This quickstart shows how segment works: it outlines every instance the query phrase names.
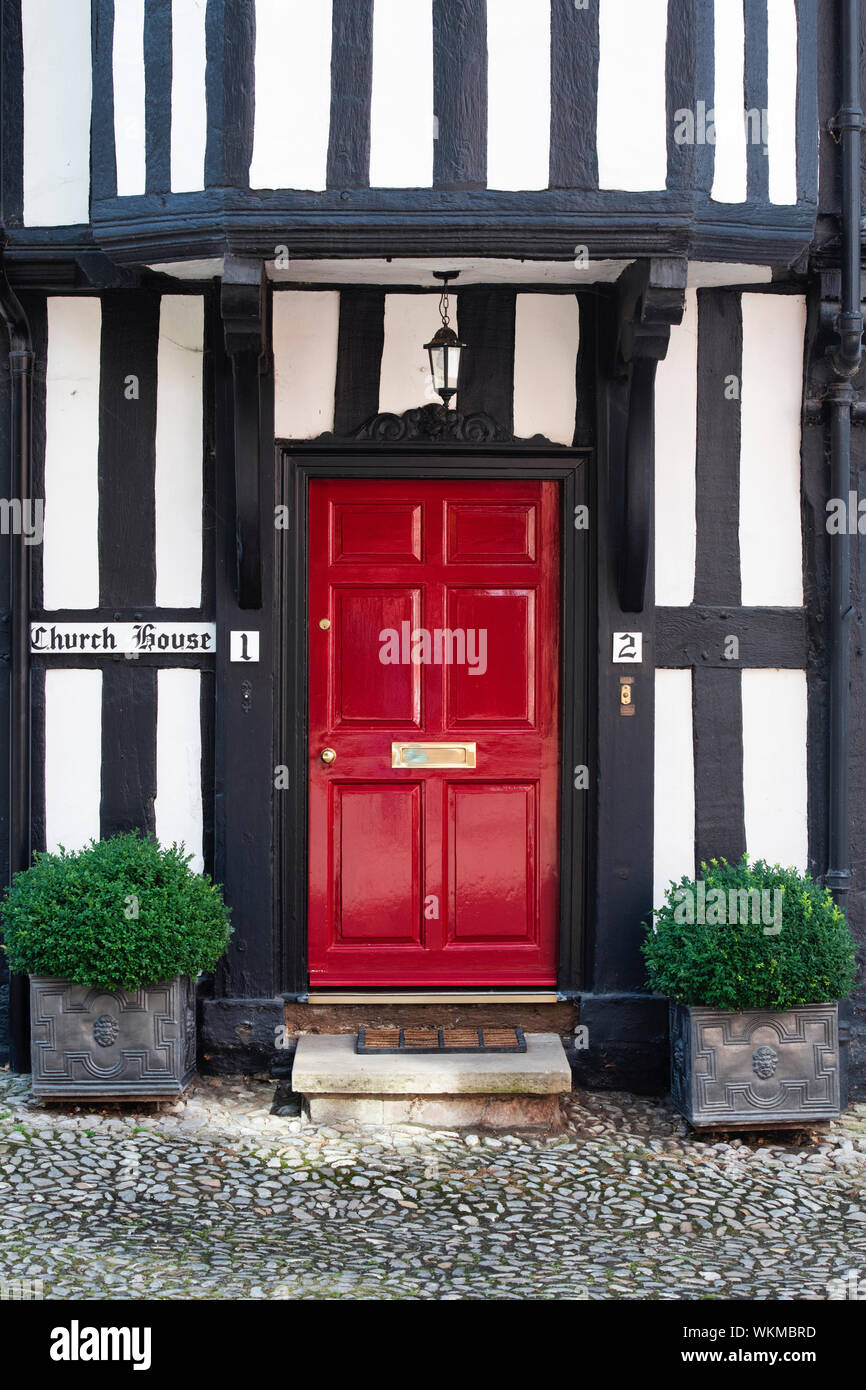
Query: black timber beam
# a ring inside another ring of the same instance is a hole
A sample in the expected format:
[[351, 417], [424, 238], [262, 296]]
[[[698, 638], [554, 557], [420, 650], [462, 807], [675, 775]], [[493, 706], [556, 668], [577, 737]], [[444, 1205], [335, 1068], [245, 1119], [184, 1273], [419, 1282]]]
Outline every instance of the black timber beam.
[[[790, 608], [694, 605], [682, 608], [661, 606], [656, 608], [656, 666], [667, 668], [684, 668], [688, 667], [806, 669], [809, 663], [809, 645], [805, 609]], [[737, 638], [738, 652], [736, 659], [726, 656], [732, 636]]]

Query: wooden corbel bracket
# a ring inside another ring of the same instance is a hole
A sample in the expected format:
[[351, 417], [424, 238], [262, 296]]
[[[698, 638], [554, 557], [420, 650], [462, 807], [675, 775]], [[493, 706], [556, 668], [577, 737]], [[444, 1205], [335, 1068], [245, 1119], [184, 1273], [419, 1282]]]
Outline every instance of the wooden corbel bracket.
[[682, 320], [688, 267], [685, 258], [656, 258], [634, 262], [617, 280], [617, 328], [613, 374], [625, 399], [626, 426], [612, 440], [612, 482], [621, 502], [617, 510], [620, 522], [617, 583], [620, 606], [625, 612], [642, 612], [644, 607], [652, 515], [654, 458], [654, 393], [657, 362], [666, 355], [671, 327]]
[[231, 363], [232, 379], [231, 401], [237, 568], [236, 594], [239, 607], [245, 609], [260, 608], [262, 601], [260, 496], [259, 481], [261, 446], [260, 366], [266, 343], [266, 301], [264, 267], [260, 260], [229, 257], [225, 261], [220, 303], [226, 352]]

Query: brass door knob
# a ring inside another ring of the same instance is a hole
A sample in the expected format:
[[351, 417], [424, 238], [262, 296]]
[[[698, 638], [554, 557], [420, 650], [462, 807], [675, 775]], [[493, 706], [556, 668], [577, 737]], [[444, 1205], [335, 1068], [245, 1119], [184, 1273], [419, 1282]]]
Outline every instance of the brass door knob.
[[329, 747], [325, 747], [321, 752], [320, 757], [322, 762], [326, 764], [332, 764], [336, 759], [337, 755], [335, 750]]

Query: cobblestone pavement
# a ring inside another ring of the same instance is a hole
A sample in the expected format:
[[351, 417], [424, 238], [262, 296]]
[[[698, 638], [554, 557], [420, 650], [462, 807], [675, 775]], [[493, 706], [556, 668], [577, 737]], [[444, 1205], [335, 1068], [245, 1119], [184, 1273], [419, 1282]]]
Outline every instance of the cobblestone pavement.
[[42, 1279], [44, 1298], [285, 1299], [822, 1299], [847, 1296], [830, 1280], [859, 1278], [866, 1294], [866, 1105], [853, 1106], [829, 1133], [719, 1142], [692, 1135], [667, 1102], [579, 1091], [567, 1101], [565, 1128], [549, 1136], [369, 1129], [336, 1131], [273, 1112], [274, 1082], [206, 1079], [177, 1104], [90, 1112], [70, 1106], [44, 1108], [28, 1097], [27, 1080], [0, 1072], [0, 1279]]

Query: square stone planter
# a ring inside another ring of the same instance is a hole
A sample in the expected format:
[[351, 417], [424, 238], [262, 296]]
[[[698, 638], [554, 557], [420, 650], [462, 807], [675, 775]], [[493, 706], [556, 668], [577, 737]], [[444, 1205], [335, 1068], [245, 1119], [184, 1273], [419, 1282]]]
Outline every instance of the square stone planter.
[[709, 1007], [686, 1006], [670, 1001], [671, 1096], [676, 1107], [695, 1128], [764, 1128], [805, 1126], [840, 1115], [838, 1004], [803, 1005], [784, 1012], [761, 1010], [730, 1012]]
[[32, 1094], [49, 1100], [154, 1099], [179, 1095], [189, 1083], [196, 1066], [195, 982], [187, 975], [132, 991], [87, 988], [62, 979], [30, 976]]

